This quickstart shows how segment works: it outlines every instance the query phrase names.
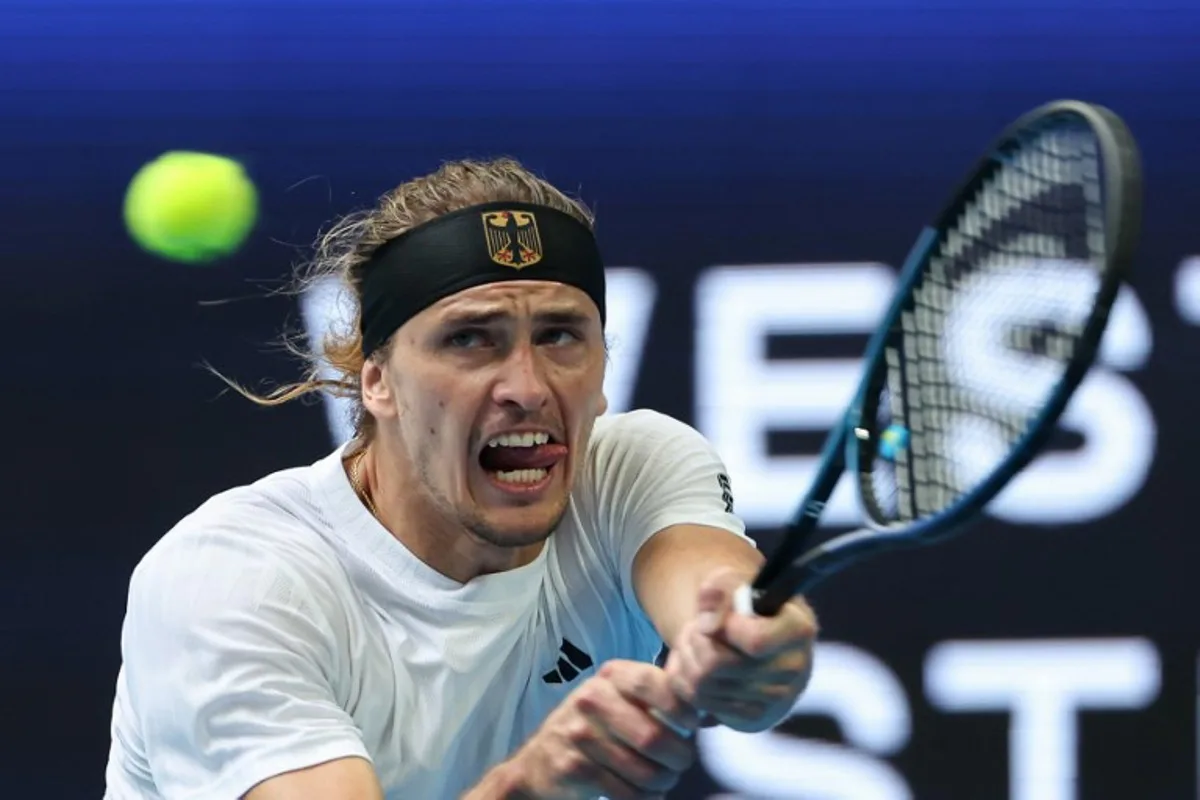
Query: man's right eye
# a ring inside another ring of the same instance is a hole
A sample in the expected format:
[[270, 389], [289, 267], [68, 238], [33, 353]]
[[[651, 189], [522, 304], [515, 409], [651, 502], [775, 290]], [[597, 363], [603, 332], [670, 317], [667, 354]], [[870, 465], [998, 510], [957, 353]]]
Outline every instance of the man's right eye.
[[467, 349], [489, 345], [490, 340], [486, 332], [480, 329], [462, 329], [449, 334], [444, 341], [446, 346], [457, 349]]

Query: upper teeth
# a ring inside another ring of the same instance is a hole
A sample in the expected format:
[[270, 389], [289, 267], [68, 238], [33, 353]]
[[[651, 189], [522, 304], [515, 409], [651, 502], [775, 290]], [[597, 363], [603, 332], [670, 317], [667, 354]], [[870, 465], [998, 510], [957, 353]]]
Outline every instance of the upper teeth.
[[545, 433], [509, 433], [500, 435], [488, 441], [487, 446], [492, 447], [502, 446], [507, 447], [531, 447], [548, 443], [550, 439], [549, 435]]

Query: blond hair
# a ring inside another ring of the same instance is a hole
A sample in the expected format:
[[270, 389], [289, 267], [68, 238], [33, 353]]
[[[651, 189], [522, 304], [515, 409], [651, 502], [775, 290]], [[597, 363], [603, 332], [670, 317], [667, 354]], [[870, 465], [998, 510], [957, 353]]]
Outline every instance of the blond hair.
[[[374, 433], [374, 420], [362, 406], [360, 376], [364, 361], [360, 328], [362, 278], [367, 261], [381, 245], [415, 227], [450, 212], [486, 202], [503, 201], [536, 203], [570, 214], [592, 229], [595, 216], [582, 202], [568, 196], [509, 157], [487, 161], [461, 160], [447, 162], [434, 172], [402, 184], [382, 196], [373, 208], [352, 213], [335, 222], [318, 240], [314, 257], [297, 271], [293, 289], [298, 295], [331, 279], [337, 280], [340, 293], [352, 303], [344, 319], [332, 326], [319, 346], [296, 334], [285, 337], [285, 347], [305, 364], [304, 378], [259, 395], [218, 374], [233, 389], [259, 405], [276, 406], [322, 391], [351, 400], [355, 437], [367, 441]], [[385, 359], [390, 351], [390, 339], [369, 357]]]

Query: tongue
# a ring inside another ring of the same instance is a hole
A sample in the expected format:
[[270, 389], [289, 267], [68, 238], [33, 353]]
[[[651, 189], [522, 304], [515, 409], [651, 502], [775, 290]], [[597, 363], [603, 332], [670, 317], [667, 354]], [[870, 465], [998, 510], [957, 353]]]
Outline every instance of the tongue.
[[567, 448], [564, 444], [547, 444], [528, 447], [488, 447], [480, 454], [480, 461], [483, 467], [491, 471], [509, 471], [525, 469], [548, 468], [566, 456]]

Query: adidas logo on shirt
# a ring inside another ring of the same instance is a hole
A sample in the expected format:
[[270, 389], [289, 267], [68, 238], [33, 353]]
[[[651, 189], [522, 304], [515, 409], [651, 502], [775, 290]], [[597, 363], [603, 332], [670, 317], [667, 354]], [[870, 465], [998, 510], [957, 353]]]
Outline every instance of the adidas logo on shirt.
[[543, 675], [542, 680], [548, 684], [556, 684], [573, 681], [582, 671], [592, 667], [594, 662], [590, 656], [564, 638], [560, 647], [560, 656], [557, 661], [556, 667]]

